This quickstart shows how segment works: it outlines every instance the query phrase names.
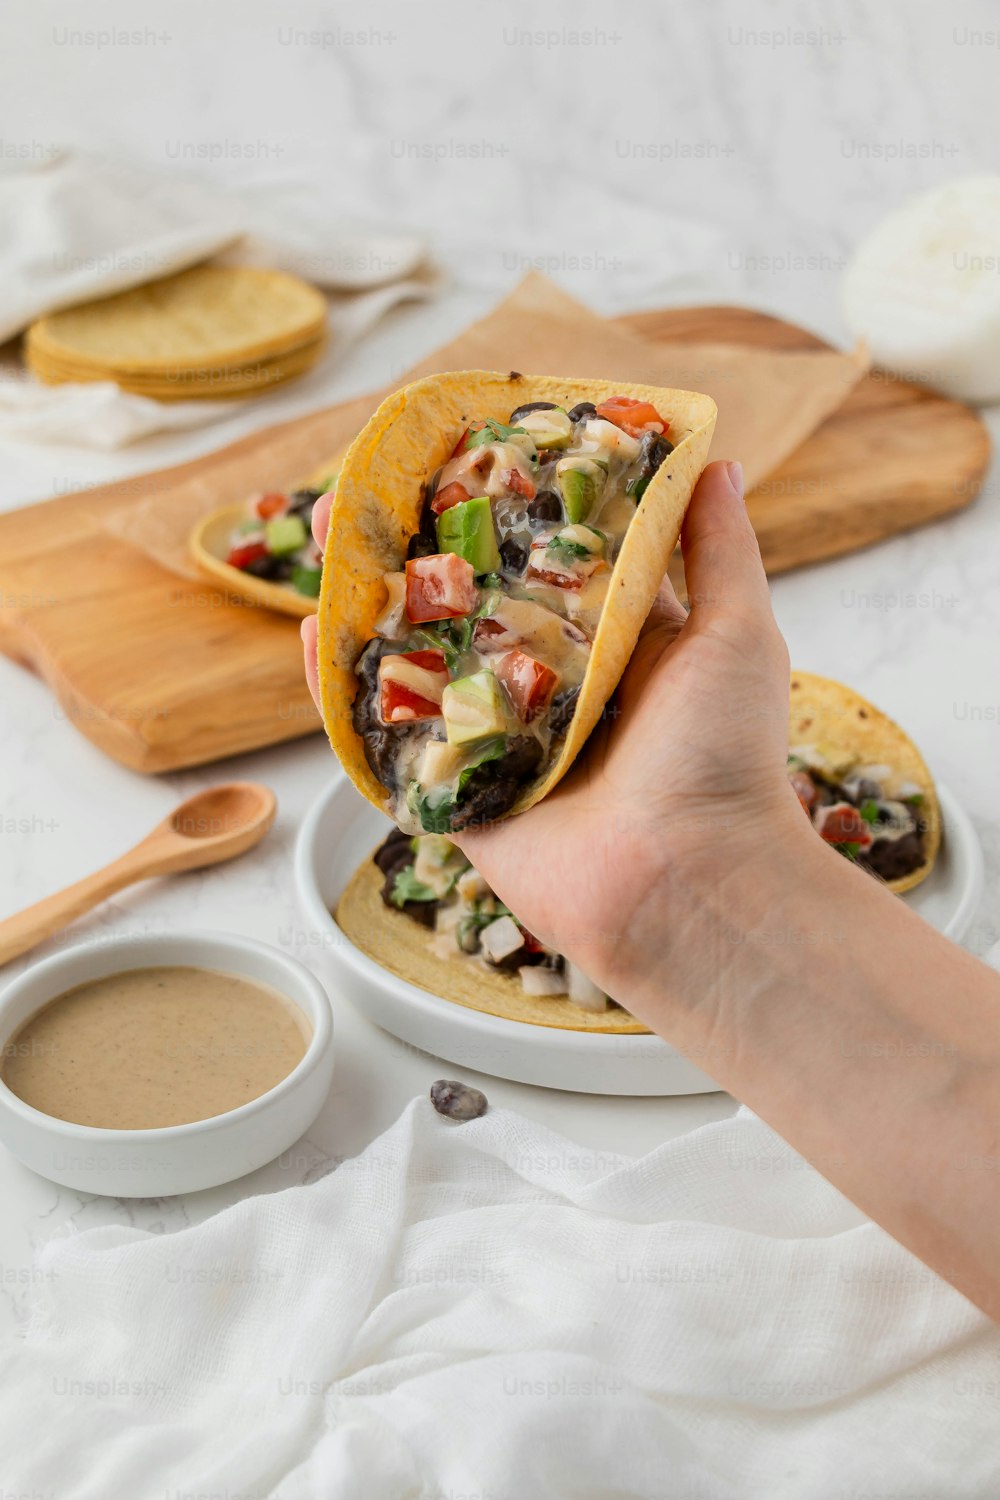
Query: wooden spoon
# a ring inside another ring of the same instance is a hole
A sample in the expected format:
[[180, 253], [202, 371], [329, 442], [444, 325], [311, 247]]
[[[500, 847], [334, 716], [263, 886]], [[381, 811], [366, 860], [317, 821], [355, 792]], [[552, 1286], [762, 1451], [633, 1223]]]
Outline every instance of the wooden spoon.
[[255, 846], [270, 829], [276, 814], [276, 797], [268, 787], [250, 782], [235, 782], [208, 789], [183, 802], [136, 846], [97, 872], [40, 901], [0, 923], [0, 965], [19, 956], [121, 889], [148, 878], [205, 867], [237, 857]]

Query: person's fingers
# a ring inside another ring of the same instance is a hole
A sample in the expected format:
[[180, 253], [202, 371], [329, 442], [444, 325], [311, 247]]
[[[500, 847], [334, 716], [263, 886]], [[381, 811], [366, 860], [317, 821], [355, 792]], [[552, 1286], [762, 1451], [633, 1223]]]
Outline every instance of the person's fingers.
[[707, 466], [694, 492], [682, 529], [682, 547], [692, 617], [699, 623], [726, 617], [747, 622], [772, 618], [771, 603], [757, 541], [744, 505], [742, 468], [740, 464], [717, 461]]
[[313, 537], [318, 547], [322, 550], [324, 549], [333, 499], [333, 491], [319, 497], [313, 507], [311, 525]]
[[301, 626], [301, 637], [303, 642], [305, 674], [309, 690], [318, 709], [321, 707], [318, 675], [317, 654], [317, 617], [312, 615], [303, 619]]
[[653, 631], [665, 626], [673, 633], [687, 620], [687, 613], [679, 601], [668, 575], [665, 575], [657, 595], [641, 630], [640, 639]]

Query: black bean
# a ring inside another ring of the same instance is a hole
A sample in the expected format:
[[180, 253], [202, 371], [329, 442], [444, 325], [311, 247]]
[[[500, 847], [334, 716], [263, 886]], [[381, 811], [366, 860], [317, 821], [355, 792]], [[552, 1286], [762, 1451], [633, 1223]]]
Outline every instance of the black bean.
[[485, 959], [491, 968], [508, 973], [513, 973], [519, 968], [526, 965], [530, 956], [523, 946], [497, 960]]
[[438, 902], [433, 900], [423, 901], [407, 900], [400, 906], [388, 899], [386, 892], [388, 888], [391, 896], [391, 889], [394, 885], [395, 875], [390, 883], [388, 879], [383, 890], [383, 900], [395, 910], [400, 911], [420, 925], [431, 929], [435, 929]]
[[246, 565], [241, 571], [245, 571], [252, 576], [270, 581], [276, 581], [279, 576], [280, 559], [269, 555], [255, 559]]
[[451, 826], [454, 831], [491, 822], [510, 810], [526, 782], [536, 774], [542, 757], [542, 746], [534, 736], [523, 735], [511, 738], [504, 756], [496, 760], [485, 762], [474, 770], [466, 785], [461, 802], [452, 817]]
[[369, 642], [361, 656], [357, 667], [359, 682], [352, 713], [352, 723], [355, 731], [363, 740], [366, 758], [374, 775], [388, 791], [395, 791], [397, 783], [396, 760], [401, 732], [392, 730], [383, 725], [378, 715], [379, 688], [378, 683], [378, 666], [382, 655], [399, 649], [395, 644], [377, 637]]
[[580, 690], [578, 686], [564, 690], [553, 697], [549, 710], [549, 725], [553, 737], [557, 738], [565, 734], [574, 714]]
[[520, 575], [524, 572], [528, 560], [529, 546], [515, 537], [509, 537], [500, 544], [499, 550], [503, 569], [509, 573]]
[[531, 412], [537, 411], [558, 409], [556, 403], [545, 401], [537, 401], [535, 402], [527, 403], [515, 409], [511, 414], [508, 421], [508, 425], [515, 426], [521, 417]]
[[858, 864], [887, 881], [899, 879], [911, 873], [924, 862], [923, 830], [915, 829], [898, 839], [878, 839], [866, 850], [859, 853], [857, 860]]
[[308, 488], [295, 491], [289, 497], [291, 510], [299, 511], [310, 511], [323, 492], [315, 489]]
[[533, 521], [561, 521], [563, 514], [562, 502], [558, 494], [552, 490], [542, 490], [527, 504], [527, 514]]
[[581, 402], [572, 408], [568, 413], [570, 420], [575, 423], [596, 415], [596, 407], [593, 403], [587, 402]]
[[401, 856], [405, 855], [405, 863], [411, 863], [413, 859], [412, 840], [411, 836], [397, 829], [393, 829], [371, 858], [384, 875], [399, 869]]
[[430, 1099], [437, 1113], [454, 1120], [464, 1122], [480, 1117], [487, 1111], [488, 1103], [487, 1098], [481, 1091], [459, 1081], [439, 1079], [430, 1088]]
[[435, 514], [431, 508], [432, 489], [425, 487], [419, 529], [410, 538], [407, 551], [407, 559], [411, 560], [422, 557], [437, 554], [440, 550], [438, 545]]
[[439, 550], [436, 534], [432, 537], [423, 532], [418, 532], [411, 537], [407, 549], [407, 561], [437, 554]]

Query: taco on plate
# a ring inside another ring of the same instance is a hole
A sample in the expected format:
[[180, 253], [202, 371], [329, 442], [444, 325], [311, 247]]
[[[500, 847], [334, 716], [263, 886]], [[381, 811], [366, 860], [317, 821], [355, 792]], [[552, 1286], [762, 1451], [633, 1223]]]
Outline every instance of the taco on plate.
[[819, 835], [847, 857], [900, 893], [916, 887], [932, 870], [941, 840], [941, 816], [933, 780], [917, 747], [894, 721], [850, 688], [830, 679], [796, 671], [791, 678], [788, 771], [791, 783]]

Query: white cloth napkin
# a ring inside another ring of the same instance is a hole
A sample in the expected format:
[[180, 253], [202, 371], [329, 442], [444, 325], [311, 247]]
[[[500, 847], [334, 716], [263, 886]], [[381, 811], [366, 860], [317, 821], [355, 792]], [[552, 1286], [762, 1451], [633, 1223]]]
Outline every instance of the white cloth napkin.
[[[65, 154], [35, 170], [0, 173], [0, 341], [11, 337], [46, 312], [139, 285], [225, 251], [229, 261], [284, 268], [327, 290], [330, 296], [330, 346], [316, 372], [331, 365], [387, 311], [403, 300], [427, 296], [436, 282], [424, 263], [424, 243], [413, 235], [367, 234], [344, 224], [329, 194], [318, 197], [309, 184], [277, 183], [229, 197], [183, 176], [79, 154]], [[0, 435], [111, 450], [158, 432], [200, 426], [233, 415], [232, 401], [164, 403], [120, 391], [114, 383], [45, 386], [10, 361], [0, 375]]]
[[997, 1494], [996, 1404], [1000, 1330], [869, 1222], [748, 1111], [670, 1142], [640, 1160], [599, 1156], [502, 1109], [464, 1126], [443, 1120], [420, 1098], [363, 1154], [310, 1185], [244, 1201], [199, 1226], [163, 1237], [115, 1225], [49, 1243], [36, 1278], [42, 1300], [25, 1344], [4, 1354], [0, 1455], [5, 1491], [80, 1500], [197, 1494], [297, 1500], [401, 1500], [649, 1497], [654, 1500], [827, 1500], [836, 1495], [978, 1500]]

